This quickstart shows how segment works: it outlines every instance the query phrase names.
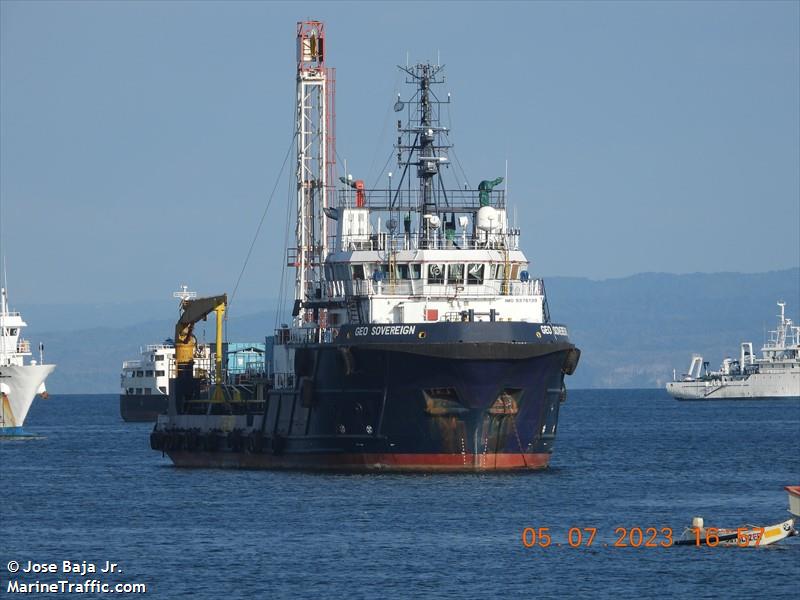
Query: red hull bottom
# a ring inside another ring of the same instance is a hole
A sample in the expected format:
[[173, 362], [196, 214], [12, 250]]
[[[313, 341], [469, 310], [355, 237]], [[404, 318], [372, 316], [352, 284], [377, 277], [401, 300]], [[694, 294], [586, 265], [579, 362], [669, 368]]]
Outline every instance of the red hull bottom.
[[507, 453], [474, 455], [448, 454], [293, 454], [278, 455], [223, 452], [202, 452], [168, 451], [166, 453], [176, 466], [194, 468], [226, 468], [284, 470], [307, 470], [365, 472], [467, 472], [538, 470], [547, 468], [550, 455], [546, 453]]

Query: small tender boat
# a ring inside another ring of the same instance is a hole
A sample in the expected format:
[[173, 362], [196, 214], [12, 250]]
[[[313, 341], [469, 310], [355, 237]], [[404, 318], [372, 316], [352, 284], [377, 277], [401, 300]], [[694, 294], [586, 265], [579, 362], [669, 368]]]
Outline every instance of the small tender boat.
[[789, 505], [789, 512], [796, 517], [800, 517], [800, 484], [795, 486], [786, 486], [785, 489], [788, 493]]
[[735, 546], [740, 547], [759, 547], [773, 544], [798, 533], [794, 528], [794, 518], [774, 525], [764, 527], [745, 525], [735, 529], [710, 527], [706, 528], [702, 517], [694, 517], [691, 528], [685, 528], [682, 537], [675, 541], [674, 545], [690, 545], [714, 547], [720, 546], [729, 547]]

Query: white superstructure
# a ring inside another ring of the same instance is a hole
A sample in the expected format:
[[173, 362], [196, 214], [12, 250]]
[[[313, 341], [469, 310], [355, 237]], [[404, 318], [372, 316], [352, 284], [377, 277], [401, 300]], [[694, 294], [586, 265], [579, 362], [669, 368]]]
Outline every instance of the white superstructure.
[[22, 330], [26, 325], [19, 312], [10, 311], [8, 303], [7, 290], [3, 287], [0, 291], [0, 435], [17, 435], [21, 433], [21, 429], [36, 394], [46, 397], [45, 379], [54, 369], [56, 365], [38, 364], [36, 360], [31, 360], [31, 350], [29, 341], [21, 337]]
[[159, 344], [155, 345], [149, 345], [140, 350], [140, 359], [123, 361], [121, 377], [121, 394], [130, 395], [148, 395], [155, 394], [167, 396], [169, 392], [169, 383], [170, 373], [174, 378], [174, 358], [175, 348], [170, 344]]
[[[470, 228], [465, 217], [465, 223], [451, 240], [437, 234], [427, 241], [418, 233], [376, 235], [369, 220], [365, 220], [367, 235], [372, 241], [361, 244], [345, 225], [341, 230], [336, 248], [328, 255], [323, 296], [333, 300], [350, 301], [350, 307], [329, 310], [330, 325], [366, 322], [377, 324], [416, 323], [463, 320], [463, 313], [472, 310], [475, 321], [516, 321], [542, 323], [546, 318], [545, 296], [542, 280], [529, 278], [528, 261], [518, 246], [519, 232], [501, 225], [491, 234]], [[362, 210], [345, 208], [341, 211], [346, 220], [351, 212]], [[505, 210], [495, 209], [496, 214], [505, 215]]]
[[668, 383], [666, 389], [674, 398], [691, 400], [706, 399], [759, 398], [782, 397], [800, 397], [800, 328], [785, 316], [785, 302], [777, 302], [780, 309], [778, 328], [770, 333], [770, 338], [762, 348], [762, 358], [756, 358], [753, 352], [753, 344], [749, 342], [741, 343], [739, 359], [726, 358], [718, 371], [708, 371], [708, 363], [699, 355], [694, 355], [688, 372], [679, 379], [674, 376], [674, 381]]
[[313, 341], [331, 343], [343, 327], [353, 326], [356, 337], [369, 333], [402, 334], [414, 326], [456, 322], [485, 323], [501, 322], [542, 324], [542, 332], [567, 337], [565, 326], [551, 325], [543, 280], [532, 277], [530, 263], [520, 247], [520, 230], [515, 227], [506, 204], [505, 189], [496, 189], [506, 178], [481, 180], [476, 188], [447, 187], [442, 174], [450, 165], [450, 132], [440, 119], [440, 105], [449, 104], [451, 96], [435, 95], [430, 86], [444, 82], [441, 66], [424, 63], [400, 68], [416, 92], [406, 103], [398, 98], [394, 111], [407, 111], [406, 123], [398, 119], [397, 158], [399, 178], [393, 180], [389, 171], [386, 188], [366, 188], [363, 180], [347, 175], [338, 178], [344, 187], [334, 194], [332, 110], [332, 72], [324, 63], [324, 27], [317, 21], [298, 25], [296, 247], [289, 249], [287, 266], [295, 267], [296, 279], [292, 327], [278, 331], [274, 348], [275, 387], [282, 388], [295, 386], [294, 344]]
[[[121, 376], [121, 395], [128, 396], [149, 396], [153, 395], [168, 396], [170, 378], [175, 378], [175, 348], [170, 339], [166, 343], [150, 345], [140, 349], [140, 358], [136, 360], [128, 360], [123, 362]], [[208, 377], [213, 372], [211, 347], [207, 344], [199, 344], [194, 360], [195, 374], [199, 377]]]

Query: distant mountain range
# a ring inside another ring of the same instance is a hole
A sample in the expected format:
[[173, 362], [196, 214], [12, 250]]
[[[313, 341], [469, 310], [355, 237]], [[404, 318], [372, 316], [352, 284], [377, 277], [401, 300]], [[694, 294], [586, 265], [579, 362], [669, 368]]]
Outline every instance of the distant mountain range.
[[[800, 322], [800, 268], [756, 274], [726, 273], [678, 275], [651, 273], [598, 281], [582, 278], [551, 277], [545, 281], [553, 321], [568, 324], [572, 340], [582, 349], [580, 366], [569, 382], [571, 388], [622, 387], [660, 387], [672, 377], [673, 368], [685, 372], [693, 352], [701, 353], [715, 367], [727, 355], [737, 355], [740, 341], [753, 341], [758, 348], [777, 321], [777, 300], [787, 301], [788, 317]], [[47, 361], [59, 365], [48, 381], [48, 388], [55, 393], [95, 393], [118, 392], [121, 361], [138, 358], [139, 348], [171, 337], [177, 312], [175, 303], [167, 301], [95, 305], [33, 305], [17, 307], [30, 325], [25, 335], [36, 345], [45, 343]], [[276, 302], [238, 302], [227, 325], [229, 341], [262, 341], [276, 326]], [[212, 321], [197, 326], [198, 339], [213, 340], [214, 328]]]
[[678, 275], [647, 273], [624, 278], [596, 281], [580, 278], [551, 278], [545, 282], [553, 321], [563, 321], [569, 325], [572, 339], [582, 348], [581, 363], [570, 384], [574, 387], [660, 387], [672, 378], [673, 368], [680, 374], [687, 371], [692, 353], [700, 353], [716, 368], [725, 356], [738, 356], [741, 341], [751, 341], [759, 349], [767, 332], [777, 324], [778, 300], [787, 302], [787, 316], [797, 322], [800, 314], [800, 268], [757, 274], [723, 273]]

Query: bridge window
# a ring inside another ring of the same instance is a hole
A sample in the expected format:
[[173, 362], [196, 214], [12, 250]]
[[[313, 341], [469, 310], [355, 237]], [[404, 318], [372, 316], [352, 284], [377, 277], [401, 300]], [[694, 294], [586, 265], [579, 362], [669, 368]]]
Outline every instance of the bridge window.
[[365, 279], [364, 265], [360, 264], [351, 265], [352, 275], [353, 280], [361, 280]]
[[444, 283], [444, 264], [429, 264], [427, 271], [427, 284], [439, 284]]
[[495, 279], [500, 280], [504, 279], [504, 264], [492, 264], [490, 267], [490, 279]]
[[153, 375], [153, 370], [147, 370], [145, 374], [146, 377], [152, 377]]
[[450, 264], [448, 267], [448, 284], [463, 284], [464, 280], [464, 264]]
[[483, 283], [484, 277], [484, 264], [469, 264], [467, 272], [467, 285], [479, 285]]
[[405, 280], [412, 279], [421, 279], [421, 265], [417, 263], [411, 263], [409, 264], [403, 263], [397, 265], [397, 278]]
[[157, 370], [156, 372], [156, 376], [158, 377], [162, 377], [165, 376], [165, 371], [163, 370]]

